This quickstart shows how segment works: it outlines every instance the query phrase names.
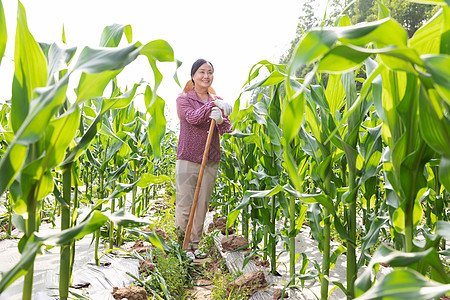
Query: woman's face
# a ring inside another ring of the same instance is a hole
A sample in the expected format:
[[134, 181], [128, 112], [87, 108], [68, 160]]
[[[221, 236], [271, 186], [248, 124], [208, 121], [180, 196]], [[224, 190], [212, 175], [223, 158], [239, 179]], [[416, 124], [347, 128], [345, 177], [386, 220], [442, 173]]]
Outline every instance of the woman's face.
[[204, 64], [199, 67], [199, 68], [194, 74], [192, 80], [193, 78], [196, 87], [208, 88], [210, 87], [212, 83], [214, 78], [213, 73], [213, 69], [209, 63], [204, 63]]

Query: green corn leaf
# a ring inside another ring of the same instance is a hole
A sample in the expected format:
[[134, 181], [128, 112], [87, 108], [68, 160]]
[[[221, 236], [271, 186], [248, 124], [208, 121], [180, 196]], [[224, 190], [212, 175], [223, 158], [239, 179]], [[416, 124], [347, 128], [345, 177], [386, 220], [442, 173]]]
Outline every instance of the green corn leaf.
[[439, 167], [439, 179], [440, 181], [444, 186], [447, 190], [450, 190], [450, 158], [448, 157], [442, 156], [441, 159]]
[[114, 109], [119, 109], [127, 107], [135, 97], [136, 91], [140, 84], [134, 84], [133, 88], [130, 90], [119, 96], [107, 99], [104, 99], [102, 105], [101, 114], [104, 114], [106, 111]]
[[72, 141], [78, 128], [80, 120], [80, 110], [78, 105], [73, 105], [68, 111], [59, 117], [51, 121], [46, 131], [46, 136], [51, 137], [45, 141], [47, 143], [46, 148], [46, 155], [47, 157], [46, 162], [47, 168], [52, 168], [60, 164], [63, 160], [66, 153], [66, 150]]
[[124, 209], [113, 214], [108, 218], [117, 226], [120, 226], [128, 228], [131, 227], [138, 227], [147, 225], [151, 224], [149, 222], [135, 216], [131, 214], [127, 214]]
[[286, 78], [286, 74], [283, 74], [276, 70], [271, 73], [265, 78], [249, 86], [245, 87], [244, 91], [249, 91], [254, 89], [258, 87], [269, 86], [275, 85], [285, 80]]
[[450, 105], [450, 80], [448, 80], [450, 77], [450, 55], [443, 55], [424, 55], [421, 57], [427, 66], [427, 70], [431, 75], [434, 85], [439, 94], [446, 103]]
[[345, 102], [345, 93], [341, 79], [340, 81], [341, 75], [339, 74], [329, 74], [327, 86], [325, 92], [326, 99], [331, 113], [333, 114], [341, 109]]
[[331, 48], [336, 41], [338, 37], [335, 31], [329, 30], [323, 30], [321, 31], [310, 31], [301, 41], [297, 47], [294, 55], [292, 60], [289, 65], [288, 76], [294, 75], [299, 68], [304, 65], [308, 63], [316, 60], [326, 54]]
[[436, 226], [436, 234], [437, 234], [443, 237], [444, 239], [449, 240], [450, 240], [450, 222], [442, 221], [437, 221]]
[[319, 66], [318, 71], [329, 72], [341, 72], [355, 68], [357, 66], [366, 60], [371, 54], [360, 51], [350, 46], [346, 45], [338, 45], [330, 50], [319, 62]]
[[442, 10], [439, 10], [436, 14], [414, 33], [413, 37], [408, 41], [409, 45], [417, 51], [419, 55], [428, 54], [439, 54], [441, 38], [441, 36], [443, 29], [443, 17]]
[[[146, 55], [154, 74], [155, 83], [151, 102], [155, 101], [157, 94], [157, 90], [163, 78], [163, 76], [157, 67], [156, 61], [165, 62], [170, 62], [174, 61], [174, 53], [172, 48], [166, 41], [162, 40], [157, 40], [150, 42], [143, 46], [139, 54]], [[180, 64], [177, 60], [177, 69]], [[175, 77], [177, 80], [176, 72]]]
[[106, 87], [110, 81], [118, 75], [122, 70], [116, 70], [114, 71], [105, 71], [99, 74], [94, 74], [82, 73], [77, 89], [76, 88], [77, 94], [77, 103], [80, 103], [86, 100], [102, 96]]
[[121, 182], [117, 183], [117, 184], [114, 190], [109, 197], [109, 199], [112, 199], [120, 197], [126, 194], [134, 189], [137, 184], [138, 184], [139, 180], [135, 182], [130, 184], [120, 183]]
[[390, 16], [390, 12], [386, 6], [380, 0], [376, 0], [378, 9], [378, 19], [380, 20], [384, 18], [388, 18]]
[[68, 82], [68, 76], [66, 76], [55, 85], [37, 90], [38, 97], [32, 100], [30, 104], [30, 109], [28, 114], [18, 130], [14, 139], [10, 144], [7, 151], [2, 158], [0, 162], [0, 173], [3, 175], [0, 181], [0, 193], [3, 193], [6, 188], [11, 184], [22, 167], [25, 160], [26, 152], [26, 146], [36, 141], [42, 136], [55, 112], [63, 103], [65, 99], [65, 94]]
[[145, 174], [141, 174], [141, 177], [137, 184], [138, 187], [144, 188], [149, 186], [152, 184], [160, 184], [166, 182], [170, 182], [172, 181], [171, 178], [165, 175], [162, 175], [156, 176], [152, 174], [148, 173], [143, 173]]
[[440, 281], [447, 283], [448, 281], [448, 276], [446, 275], [435, 249], [431, 248], [421, 252], [407, 253], [395, 250], [383, 245], [382, 245], [375, 252], [367, 268], [358, 278], [355, 284], [357, 295], [360, 295], [369, 289], [372, 283], [371, 274], [372, 270], [376, 264], [383, 263], [387, 264], [392, 267], [404, 267], [409, 266], [421, 261], [430, 265], [439, 277]]
[[300, 198], [302, 202], [309, 203], [318, 203], [327, 208], [329, 214], [336, 215], [332, 199], [330, 197], [323, 193], [320, 194], [302, 194]]
[[102, 122], [102, 114], [99, 114], [82, 137], [81, 138], [73, 150], [68, 154], [64, 160], [59, 166], [63, 166], [72, 162], [75, 160], [84, 153], [84, 152], [89, 146], [91, 142], [95, 137], [97, 134], [99, 126], [101, 126]]
[[380, 280], [370, 289], [365, 293], [355, 299], [361, 300], [376, 299], [412, 299], [423, 300], [432, 299], [443, 295], [450, 290], [450, 284], [443, 285], [429, 279], [417, 272], [409, 269], [402, 270], [398, 269], [388, 274]]
[[362, 266], [364, 263], [366, 258], [370, 260], [370, 258], [366, 253], [366, 251], [376, 244], [379, 240], [379, 233], [382, 226], [388, 222], [388, 218], [386, 217], [377, 217], [371, 222], [370, 227], [368, 232], [362, 239], [361, 248], [361, 252], [362, 254], [359, 259], [358, 264], [358, 268]]
[[357, 46], [364, 46], [375, 41], [378, 47], [381, 48], [389, 45], [393, 45], [399, 47], [405, 47], [407, 44], [407, 32], [403, 29], [401, 25], [391, 18], [386, 18], [378, 21], [337, 28], [334, 30], [339, 41], [345, 44], [351, 44]]
[[10, 270], [8, 272], [4, 273], [0, 282], [0, 293], [4, 291], [8, 286], [21, 276], [26, 274], [30, 267], [32, 266], [37, 255], [42, 253], [41, 249], [44, 244], [51, 245], [61, 245], [73, 240], [81, 238], [84, 236], [93, 232], [102, 226], [102, 225], [109, 219], [98, 211], [95, 211], [85, 220], [75, 227], [45, 236], [35, 233], [28, 239], [24, 247], [20, 261]]
[[131, 43], [132, 39], [132, 29], [130, 25], [114, 24], [109, 26], [105, 27], [102, 33], [100, 41], [99, 46], [104, 47], [118, 47], [124, 33], [125, 33], [128, 43]]
[[330, 257], [330, 270], [333, 270], [339, 256], [347, 251], [346, 248], [341, 245], [339, 246], [338, 246], [336, 250], [334, 250]]
[[13, 268], [6, 272], [2, 274], [2, 277], [0, 283], [0, 294], [10, 285], [16, 280], [27, 273], [30, 268], [34, 263], [37, 254], [42, 254], [41, 248], [43, 243], [40, 241], [36, 241], [32, 242], [34, 239], [34, 235], [33, 238], [30, 238], [25, 249], [21, 253], [22, 255], [19, 261]]
[[283, 133], [283, 135], [287, 142], [290, 142], [297, 135], [303, 121], [305, 109], [305, 90], [306, 86], [311, 82], [312, 78], [312, 74], [314, 74], [316, 70], [315, 67], [310, 73], [303, 86], [301, 86], [295, 81], [286, 80], [286, 91], [288, 98], [283, 102], [283, 106], [281, 116], [281, 126]]
[[48, 56], [48, 73], [49, 75], [48, 84], [54, 84], [58, 78], [53, 78], [60, 74], [58, 72], [64, 69], [67, 69], [69, 63], [73, 57], [76, 51], [76, 47], [72, 47], [62, 46], [52, 43], [49, 49]]
[[[159, 237], [156, 233], [152, 232], [147, 232], [136, 229], [126, 229], [127, 232], [135, 236], [140, 237], [142, 236], [144, 239], [163, 251], [166, 251], [170, 250], [162, 238]], [[149, 225], [152, 229], [153, 224], [149, 224]]]
[[153, 97], [151, 90], [148, 85], [144, 95], [146, 103], [151, 99], [153, 99], [147, 109], [150, 115], [150, 118], [148, 126], [148, 137], [154, 154], [156, 158], [161, 156], [161, 142], [165, 134], [166, 128], [166, 120], [164, 114], [165, 105], [165, 101], [159, 96]]
[[174, 61], [174, 53], [172, 47], [166, 41], [162, 40], [155, 40], [151, 42], [150, 42], [143, 46], [140, 52], [140, 54], [144, 55], [148, 57], [152, 57], [156, 60], [162, 62], [170, 62]]
[[94, 74], [101, 73], [107, 71], [115, 71], [123, 69], [127, 65], [136, 59], [140, 52], [141, 48], [134, 43], [122, 48], [97, 48], [85, 47], [82, 51], [73, 69], [73, 71], [77, 70], [85, 73]]
[[1, 64], [2, 58], [3, 58], [6, 47], [7, 41], [7, 31], [6, 22], [3, 5], [1, 0], [0, 1], [0, 66]]
[[0, 171], [2, 175], [0, 179], [0, 193], [3, 194], [6, 189], [10, 186], [21, 169], [25, 160], [27, 151], [27, 147], [20, 144], [15, 143], [9, 145], [7, 151], [3, 156], [0, 161]]
[[311, 203], [307, 211], [307, 218], [310, 224], [311, 232], [311, 233], [316, 241], [318, 242], [319, 250], [323, 252], [324, 235], [324, 231], [320, 224], [323, 219], [322, 218], [322, 212], [319, 204], [317, 203]]
[[421, 87], [419, 101], [419, 116], [418, 120], [421, 136], [432, 149], [441, 155], [445, 155], [450, 158], [449, 146], [450, 144], [450, 121], [444, 114], [440, 98], [437, 94], [436, 90], [430, 89], [426, 91]]
[[76, 226], [62, 231], [57, 233], [53, 233], [46, 236], [36, 233], [36, 235], [44, 244], [56, 246], [65, 244], [73, 240], [76, 240], [94, 232], [106, 223], [108, 217], [104, 215], [99, 211], [94, 211], [88, 215], [86, 219], [85, 219]]
[[11, 123], [13, 131], [17, 132], [27, 116], [31, 100], [34, 96], [34, 89], [45, 86], [47, 82], [47, 62], [44, 54], [39, 45], [34, 39], [28, 29], [26, 16], [24, 7], [19, 0], [18, 5], [18, 10], [14, 59], [15, 69], [13, 81], [11, 104]]

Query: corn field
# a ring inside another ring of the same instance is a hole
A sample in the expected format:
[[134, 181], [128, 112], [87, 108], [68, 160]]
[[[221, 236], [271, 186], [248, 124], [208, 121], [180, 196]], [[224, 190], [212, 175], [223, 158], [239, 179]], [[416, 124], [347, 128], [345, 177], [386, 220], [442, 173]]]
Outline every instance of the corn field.
[[[251, 68], [243, 92], [253, 92], [256, 97], [245, 105], [237, 98], [231, 117], [234, 131], [223, 136], [221, 169], [213, 202], [214, 207], [227, 217], [227, 227], [234, 227], [251, 242], [251, 252], [246, 261], [257, 254], [270, 260], [270, 273], [277, 274], [277, 245], [281, 244], [290, 256], [288, 287], [302, 288], [307, 280], [319, 278], [321, 286], [320, 299], [328, 299], [333, 285], [342, 290], [349, 299], [436, 299], [450, 291], [447, 242], [450, 238], [450, 2], [446, 0], [422, 0], [417, 2], [440, 5], [440, 10], [409, 39], [404, 28], [391, 17], [382, 3], [378, 1], [379, 21], [352, 25], [347, 15], [341, 15], [334, 27], [312, 29], [301, 39], [290, 62], [282, 65], [261, 60]], [[108, 250], [121, 245], [125, 234], [143, 234], [138, 227], [150, 224], [142, 219], [159, 184], [173, 181], [169, 171], [175, 163], [172, 159], [176, 147], [174, 133], [166, 131], [165, 102], [156, 92], [163, 79], [156, 63], [172, 63], [176, 70], [180, 65], [171, 46], [164, 39], [144, 43], [133, 41], [131, 26], [115, 24], [105, 27], [98, 46], [80, 49], [67, 45], [63, 29], [61, 43], [45, 44], [36, 42], [28, 27], [25, 9], [19, 1], [15, 40], [7, 36], [3, 6], [0, 0], [0, 64], [7, 43], [15, 43], [12, 98], [0, 107], [0, 194], [8, 211], [4, 220], [10, 236], [13, 222], [24, 234], [18, 246], [22, 257], [16, 266], [1, 276], [0, 293], [20, 277], [24, 276], [23, 299], [32, 299], [33, 263], [44, 247], [60, 247], [59, 299], [68, 299], [77, 240], [94, 232], [94, 261], [99, 264], [99, 242], [106, 239]], [[153, 83], [140, 82], [128, 89], [122, 90], [116, 76], [141, 54], [147, 58], [155, 79]], [[313, 262], [295, 251], [295, 238], [304, 226], [309, 227], [322, 255], [322, 262]], [[61, 215], [61, 231], [45, 236], [39, 233], [44, 206], [50, 206], [52, 213]], [[339, 256], [346, 256], [346, 282], [329, 282], [329, 274]], [[135, 98], [142, 88], [147, 112], [136, 110]], [[381, 264], [389, 265], [394, 270], [378, 280], [373, 279]], [[67, 96], [68, 80], [77, 80], [75, 100]], [[148, 240], [163, 250], [163, 242], [154, 234], [147, 234]], [[297, 78], [297, 71], [307, 65], [313, 68], [304, 78]], [[125, 206], [125, 194], [132, 194], [132, 206]], [[340, 242], [338, 247], [331, 247], [331, 239]], [[302, 268], [296, 269], [296, 261], [302, 261]], [[102, 236], [101, 228], [108, 230], [107, 236]], [[308, 263], [315, 266], [307, 271]]]

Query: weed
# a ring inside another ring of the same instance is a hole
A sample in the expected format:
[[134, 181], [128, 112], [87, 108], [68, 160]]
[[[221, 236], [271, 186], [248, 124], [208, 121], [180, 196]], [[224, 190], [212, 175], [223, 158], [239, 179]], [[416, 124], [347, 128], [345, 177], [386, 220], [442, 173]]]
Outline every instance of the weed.
[[180, 264], [178, 258], [174, 255], [169, 253], [165, 256], [161, 253], [157, 253], [155, 259], [156, 264], [159, 271], [165, 282], [170, 294], [176, 297], [183, 295], [184, 287], [186, 283], [185, 269]]
[[212, 293], [212, 299], [215, 300], [229, 299], [230, 300], [238, 300], [247, 299], [249, 295], [248, 294], [249, 290], [244, 290], [236, 289], [234, 285], [234, 279], [233, 275], [220, 269], [218, 269], [212, 277], [212, 286], [213, 284]]

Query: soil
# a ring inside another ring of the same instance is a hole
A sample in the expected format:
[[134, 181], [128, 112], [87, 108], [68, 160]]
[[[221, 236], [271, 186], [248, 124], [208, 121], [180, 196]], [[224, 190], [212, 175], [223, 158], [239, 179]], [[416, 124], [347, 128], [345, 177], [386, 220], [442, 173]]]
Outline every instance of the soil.
[[147, 259], [143, 261], [139, 261], [139, 269], [141, 273], [147, 273], [147, 274], [153, 271], [155, 268], [156, 267], [154, 263], [148, 258]]
[[221, 230], [224, 228], [226, 228], [227, 219], [226, 217], [223, 217], [219, 218], [214, 218], [212, 223], [210, 223], [208, 227], [208, 231], [207, 232], [209, 233], [216, 229]]
[[[272, 300], [276, 300], [281, 299], [282, 293], [282, 289], [275, 289], [274, 294]], [[284, 294], [284, 299], [288, 298], [288, 293], [286, 290]]]
[[227, 228], [222, 228], [221, 233], [223, 235], [228, 235], [226, 234], [230, 235], [235, 233], [235, 230], [231, 227]]
[[250, 296], [257, 292], [258, 291], [262, 290], [267, 287], [268, 284], [266, 280], [265, 281], [265, 276], [263, 272], [258, 270], [259, 271], [252, 271], [242, 275], [235, 279], [234, 284], [234, 288], [240, 290], [244, 290], [248, 291], [248, 295]]
[[142, 300], [147, 300], [148, 298], [147, 292], [144, 288], [135, 286], [128, 286], [121, 288], [115, 287], [113, 288], [113, 292], [112, 294], [114, 298], [115, 299]]
[[268, 260], [255, 260], [255, 265], [261, 267], [265, 268], [269, 268], [270, 266], [270, 264]]
[[131, 252], [135, 251], [138, 253], [142, 254], [146, 253], [149, 249], [149, 245], [145, 244], [144, 241], [140, 240], [137, 240], [132, 246], [127, 249], [127, 251]]
[[159, 228], [155, 228], [153, 231], [148, 225], [143, 231], [148, 232], [153, 232], [158, 235], [160, 236], [167, 242], [170, 238], [167, 233], [163, 230]]
[[244, 237], [236, 236], [229, 236], [228, 238], [224, 237], [221, 242], [222, 246], [222, 250], [223, 252], [228, 251], [233, 251], [240, 248], [244, 249], [248, 247], [249, 243], [248, 242]]

